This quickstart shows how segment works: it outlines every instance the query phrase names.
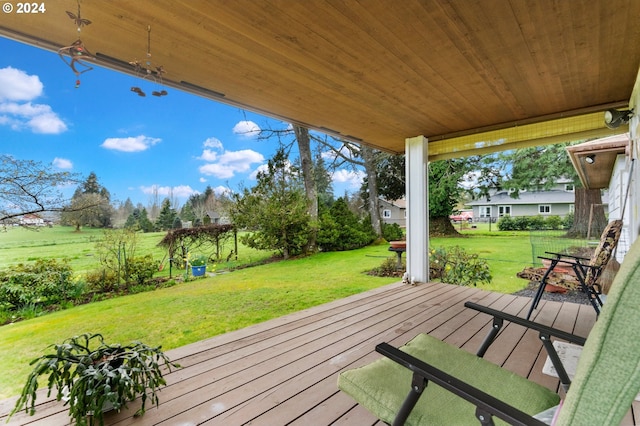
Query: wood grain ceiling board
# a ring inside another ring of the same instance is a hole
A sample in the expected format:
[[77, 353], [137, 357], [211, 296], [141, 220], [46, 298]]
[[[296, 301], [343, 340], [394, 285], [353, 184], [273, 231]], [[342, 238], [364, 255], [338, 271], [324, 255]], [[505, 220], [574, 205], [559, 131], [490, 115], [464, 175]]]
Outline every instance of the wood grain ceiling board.
[[[134, 72], [127, 62], [146, 59], [148, 25], [151, 29], [152, 64], [164, 66], [166, 85], [365, 143], [393, 152], [403, 152], [405, 138], [424, 134], [432, 142], [449, 141], [450, 153], [461, 151], [455, 140], [464, 135], [486, 141], [484, 133], [551, 119], [604, 111], [611, 106], [625, 107], [635, 82], [640, 62], [640, 0], [534, 0], [452, 0], [448, 1], [394, 0], [233, 0], [85, 0], [80, 2], [82, 17], [93, 21], [79, 33], [87, 48], [100, 57], [97, 63], [123, 72]], [[27, 15], [5, 14], [0, 21], [0, 34], [55, 51], [77, 39], [76, 27], [65, 11], [77, 12], [76, 0], [46, 1], [47, 13]]]

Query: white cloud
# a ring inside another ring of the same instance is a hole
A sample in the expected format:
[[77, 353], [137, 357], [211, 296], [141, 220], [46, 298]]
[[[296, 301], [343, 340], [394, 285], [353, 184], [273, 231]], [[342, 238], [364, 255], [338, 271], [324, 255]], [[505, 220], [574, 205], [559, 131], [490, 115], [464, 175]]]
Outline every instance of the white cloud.
[[144, 194], [153, 195], [157, 194], [164, 197], [170, 197], [187, 198], [193, 194], [198, 193], [198, 191], [194, 190], [188, 185], [181, 185], [172, 187], [166, 186], [154, 185], [148, 186], [141, 186], [140, 189]]
[[203, 175], [211, 175], [221, 179], [225, 179], [233, 177], [236, 173], [240, 173], [248, 171], [251, 168], [252, 164], [264, 162], [264, 156], [256, 151], [250, 150], [241, 150], [239, 151], [227, 151], [215, 157], [215, 162], [214, 162], [201, 166], [199, 170]]
[[43, 94], [43, 85], [38, 76], [28, 74], [23, 71], [10, 67], [0, 69], [0, 125], [8, 125], [14, 130], [18, 131], [26, 128], [35, 133], [48, 134], [58, 134], [67, 130], [67, 126], [52, 109], [49, 105], [41, 104], [34, 104], [30, 102]]
[[50, 107], [49, 105], [28, 103], [2, 102], [0, 105], [0, 124], [10, 125], [13, 130], [21, 130], [28, 127], [33, 133], [52, 134], [56, 134], [61, 133], [67, 130], [67, 126]]
[[73, 164], [70, 160], [56, 157], [52, 162], [53, 166], [59, 169], [71, 169], [73, 168]]
[[229, 188], [224, 186], [217, 186], [214, 188], [212, 188], [213, 192], [217, 195], [228, 195], [232, 194], [233, 191]]
[[43, 85], [38, 76], [34, 75], [29, 75], [23, 71], [10, 67], [0, 69], [0, 102], [9, 101], [30, 101], [42, 95], [43, 89]]
[[107, 138], [101, 145], [103, 148], [125, 152], [137, 152], [144, 151], [161, 141], [161, 139], [149, 137], [142, 135], [136, 137], [118, 138]]
[[351, 187], [355, 188], [360, 187], [366, 174], [362, 171], [354, 171], [341, 169], [335, 171], [332, 176], [333, 182], [340, 183], [347, 183]]
[[28, 121], [28, 125], [34, 133], [49, 134], [58, 134], [63, 132], [67, 130], [66, 124], [53, 112], [48, 112], [50, 113], [41, 114], [34, 117]]
[[199, 180], [200, 183], [206, 183], [207, 181], [207, 179], [203, 177], [200, 177]]
[[225, 165], [213, 163], [211, 164], [207, 164], [200, 167], [199, 170], [202, 173], [206, 175], [212, 175], [218, 178], [222, 179], [226, 179], [230, 178], [234, 176], [236, 171], [232, 166]]
[[213, 162], [217, 160], [218, 154], [215, 152], [211, 150], [207, 149], [205, 149], [202, 154], [199, 158], [203, 160], [209, 162]]
[[220, 149], [220, 151], [223, 147], [222, 142], [218, 139], [214, 137], [210, 137], [203, 142], [203, 146], [209, 148]]
[[259, 126], [255, 122], [251, 121], [239, 121], [233, 128], [233, 133], [245, 138], [249, 139], [258, 136], [261, 130]]
[[256, 181], [258, 173], [262, 172], [263, 173], [268, 173], [268, 166], [267, 164], [263, 164], [258, 167], [250, 174], [249, 178]]

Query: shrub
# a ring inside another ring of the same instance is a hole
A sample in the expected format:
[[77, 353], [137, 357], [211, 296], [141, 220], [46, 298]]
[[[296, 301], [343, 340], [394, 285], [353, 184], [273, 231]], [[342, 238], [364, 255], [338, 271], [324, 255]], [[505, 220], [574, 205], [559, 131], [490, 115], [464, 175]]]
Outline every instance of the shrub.
[[117, 272], [103, 268], [87, 273], [85, 279], [90, 289], [99, 293], [107, 293], [116, 290], [119, 286], [119, 281]]
[[402, 260], [402, 269], [400, 270], [398, 269], [397, 256], [393, 256], [385, 259], [382, 264], [378, 267], [368, 272], [371, 275], [382, 277], [388, 277], [401, 276], [406, 269], [406, 262], [404, 258]]
[[545, 221], [545, 227], [548, 229], [556, 230], [561, 228], [562, 226], [562, 219], [561, 217], [556, 215], [552, 215], [552, 216], [547, 217]]
[[514, 224], [515, 230], [528, 230], [529, 228], [530, 220], [528, 217], [524, 216], [519, 216], [514, 218]]
[[501, 231], [511, 231], [516, 230], [515, 226], [515, 222], [513, 218], [510, 216], [504, 216], [499, 219], [498, 224], [498, 229]]
[[573, 212], [568, 214], [562, 219], [562, 225], [563, 229], [569, 229], [573, 226], [574, 220], [574, 214]]
[[404, 233], [399, 225], [396, 223], [391, 224], [383, 223], [382, 226], [382, 234], [383, 238], [387, 241], [395, 241], [404, 239]]
[[528, 229], [533, 230], [541, 230], [545, 229], [545, 219], [542, 215], [539, 215], [529, 218]]
[[73, 274], [71, 268], [66, 260], [60, 262], [54, 259], [44, 260], [39, 258], [34, 264], [19, 264], [9, 269], [0, 272], [0, 306], [8, 306], [15, 310], [28, 305], [40, 304], [45, 306], [56, 304], [75, 297], [76, 291], [76, 284], [73, 280]]
[[343, 198], [339, 198], [328, 211], [321, 215], [317, 239], [318, 245], [323, 251], [338, 251], [349, 250], [363, 247], [372, 242], [375, 238], [371, 225], [368, 220], [360, 220], [349, 208], [347, 202]]
[[431, 278], [439, 279], [444, 283], [468, 286], [472, 285], [475, 286], [480, 283], [490, 283], [492, 279], [488, 263], [476, 254], [470, 254], [466, 252], [458, 246], [447, 248], [438, 248], [430, 250], [429, 262], [430, 274]]
[[130, 259], [128, 264], [129, 270], [129, 281], [141, 286], [145, 284], [152, 279], [154, 274], [158, 271], [159, 265], [157, 261], [154, 261], [152, 255], [147, 255], [143, 257], [137, 257]]

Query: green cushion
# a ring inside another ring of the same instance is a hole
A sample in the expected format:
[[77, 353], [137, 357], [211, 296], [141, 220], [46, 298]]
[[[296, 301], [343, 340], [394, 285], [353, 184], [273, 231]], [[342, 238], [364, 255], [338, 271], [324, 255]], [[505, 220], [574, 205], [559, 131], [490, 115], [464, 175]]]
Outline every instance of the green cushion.
[[561, 409], [557, 425], [618, 425], [629, 410], [633, 400], [640, 391], [640, 237], [626, 255], [615, 278], [602, 311], [588, 338], [579, 360], [575, 377]]
[[[420, 334], [400, 349], [482, 390], [487, 393], [532, 415], [558, 404], [560, 398], [552, 391], [463, 350], [425, 334]], [[366, 366], [341, 373], [338, 380], [338, 387], [353, 398], [383, 421], [391, 424], [410, 388], [412, 372], [387, 358], [382, 358]], [[406, 425], [462, 425], [477, 424], [473, 405], [430, 382], [407, 421]], [[501, 422], [496, 418], [496, 425]]]

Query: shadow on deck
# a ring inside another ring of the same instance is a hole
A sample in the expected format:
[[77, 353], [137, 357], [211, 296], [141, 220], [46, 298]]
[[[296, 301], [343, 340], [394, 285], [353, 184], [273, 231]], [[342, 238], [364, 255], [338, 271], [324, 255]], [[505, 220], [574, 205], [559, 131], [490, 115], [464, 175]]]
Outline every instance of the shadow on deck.
[[[138, 403], [132, 403], [128, 410], [107, 415], [104, 420], [110, 425], [201, 425], [327, 425], [374, 425], [378, 421], [347, 396], [336, 389], [337, 374], [342, 370], [365, 364], [381, 356], [373, 351], [376, 344], [385, 341], [399, 347], [418, 333], [427, 333], [474, 353], [491, 326], [489, 317], [463, 307], [463, 303], [469, 300], [517, 315], [525, 316], [531, 299], [479, 290], [480, 289], [432, 283], [412, 287], [397, 283], [299, 312], [169, 351], [168, 355], [183, 367], [165, 376], [169, 385], [160, 392], [161, 406], [149, 408], [143, 417], [133, 418]], [[507, 325], [484, 358], [557, 391], [559, 380], [541, 373], [546, 356], [537, 335], [515, 325]], [[534, 320], [583, 336], [587, 335], [595, 320], [595, 313], [591, 306], [542, 300]], [[42, 399], [34, 418], [21, 413], [13, 417], [9, 424], [68, 425], [68, 418], [60, 402]], [[4, 422], [14, 400], [0, 402], [0, 422]], [[624, 424], [635, 424], [631, 410]]]

